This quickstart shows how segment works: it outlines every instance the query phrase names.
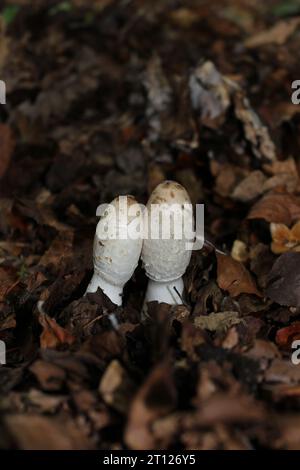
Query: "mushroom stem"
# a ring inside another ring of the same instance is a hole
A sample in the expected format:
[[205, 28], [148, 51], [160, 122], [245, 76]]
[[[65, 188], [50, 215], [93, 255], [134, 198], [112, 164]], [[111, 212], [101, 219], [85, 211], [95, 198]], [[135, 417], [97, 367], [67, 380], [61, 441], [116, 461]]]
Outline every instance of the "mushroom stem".
[[172, 305], [181, 305], [183, 302], [182, 296], [183, 298], [184, 285], [181, 277], [171, 281], [155, 281], [149, 278], [145, 299], [145, 303], [153, 301], [163, 302]]
[[95, 271], [91, 280], [87, 288], [86, 293], [93, 293], [97, 291], [98, 287], [100, 287], [104, 293], [109, 297], [112, 302], [118, 306], [122, 305], [123, 286], [118, 286], [110, 283], [103, 279], [100, 274]]

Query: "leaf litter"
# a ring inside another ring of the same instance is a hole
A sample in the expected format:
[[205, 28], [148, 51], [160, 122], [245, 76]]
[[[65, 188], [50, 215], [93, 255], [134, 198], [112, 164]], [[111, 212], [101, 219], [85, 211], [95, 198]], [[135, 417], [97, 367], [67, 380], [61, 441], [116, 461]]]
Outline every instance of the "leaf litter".
[[[0, 448], [28, 449], [300, 449], [299, 412], [300, 368], [291, 361], [292, 343], [300, 338], [299, 234], [300, 208], [299, 179], [299, 114], [290, 102], [290, 85], [298, 73], [299, 17], [280, 18], [270, 27], [270, 9], [257, 1], [226, 2], [221, 9], [211, 2], [193, 0], [183, 7], [176, 2], [133, 1], [112, 5], [112, 1], [89, 3], [82, 0], [68, 2], [68, 8], [39, 2], [34, 8], [18, 0], [2, 9], [0, 60], [1, 78], [7, 83], [7, 105], [1, 109], [0, 148], [0, 337], [7, 347], [7, 364], [0, 367]], [[124, 291], [123, 307], [116, 307], [101, 291], [83, 296], [92, 274], [92, 250], [97, 206], [120, 194], [131, 193], [144, 204], [153, 188], [167, 177], [184, 183], [194, 203], [205, 203], [205, 248], [194, 254], [184, 279], [187, 295], [185, 306], [150, 303], [146, 322], [140, 321], [147, 280], [140, 265]]]

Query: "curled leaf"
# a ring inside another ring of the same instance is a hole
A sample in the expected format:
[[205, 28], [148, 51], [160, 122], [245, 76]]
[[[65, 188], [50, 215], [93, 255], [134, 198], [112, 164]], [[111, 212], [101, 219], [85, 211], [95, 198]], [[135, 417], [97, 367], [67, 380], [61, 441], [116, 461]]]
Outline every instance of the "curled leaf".
[[271, 250], [276, 254], [280, 254], [289, 251], [300, 251], [300, 220], [290, 230], [285, 224], [279, 224], [271, 223], [270, 228], [272, 239]]
[[286, 193], [269, 193], [253, 205], [248, 215], [247, 219], [263, 219], [271, 223], [277, 223], [289, 225], [294, 221], [300, 220], [300, 198], [296, 196]]
[[217, 253], [217, 282], [220, 288], [229, 292], [232, 297], [236, 297], [242, 293], [253, 294], [261, 297], [261, 293], [259, 292], [257, 288], [254, 280], [249, 272], [242, 263], [235, 260], [230, 256], [225, 255]]
[[54, 349], [62, 345], [71, 345], [75, 342], [76, 338], [70, 333], [65, 329], [59, 325], [54, 319], [50, 317], [45, 313], [40, 313], [39, 318], [39, 322], [43, 328], [40, 338], [40, 345], [42, 349], [49, 348]]
[[299, 307], [300, 305], [300, 253], [292, 252], [288, 252], [281, 255], [275, 262], [268, 277], [268, 280], [266, 292], [269, 298], [281, 305]]

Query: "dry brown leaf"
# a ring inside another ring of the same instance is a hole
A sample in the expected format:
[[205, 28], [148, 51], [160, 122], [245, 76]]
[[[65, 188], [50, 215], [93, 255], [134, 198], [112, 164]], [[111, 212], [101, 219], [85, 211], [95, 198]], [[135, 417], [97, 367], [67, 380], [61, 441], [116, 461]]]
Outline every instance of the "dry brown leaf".
[[251, 201], [257, 197], [262, 194], [264, 184], [266, 180], [266, 176], [259, 170], [257, 170], [252, 172], [237, 185], [233, 191], [231, 197], [236, 200], [243, 202], [247, 202]]
[[275, 340], [278, 346], [287, 350], [291, 351], [291, 345], [294, 340], [300, 339], [300, 321], [296, 321], [290, 325], [281, 329], [277, 331], [276, 335]]
[[165, 361], [154, 368], [142, 386], [133, 400], [129, 413], [127, 427], [125, 433], [125, 442], [130, 449], [141, 450], [157, 448], [157, 443], [151, 429], [151, 424], [157, 419], [165, 415], [172, 410], [176, 401], [176, 390], [173, 381], [171, 369], [169, 361]]
[[240, 393], [236, 395], [219, 392], [210, 397], [205, 402], [204, 406], [198, 410], [197, 422], [199, 426], [211, 426], [219, 422], [228, 423], [243, 423], [260, 422], [264, 420], [266, 415], [264, 407], [259, 403], [254, 401], [253, 397], [250, 395]]
[[281, 223], [289, 226], [292, 222], [300, 219], [300, 198], [291, 194], [283, 193], [269, 193], [253, 205], [247, 217], [249, 219], [263, 219], [268, 222]]
[[250, 143], [253, 154], [260, 160], [275, 161], [277, 158], [275, 146], [271, 138], [267, 127], [262, 122], [258, 115], [251, 106], [248, 99], [242, 91], [238, 90], [234, 96], [234, 103], [235, 115], [242, 123], [246, 140]]
[[189, 77], [189, 87], [192, 106], [196, 112], [198, 112], [202, 124], [213, 129], [219, 128], [217, 127], [224, 122], [226, 112], [230, 105], [230, 98], [231, 88], [226, 80], [211, 61], [207, 61], [196, 68]]
[[243, 320], [239, 316], [238, 312], [234, 311], [227, 311], [223, 312], [212, 313], [208, 315], [203, 315], [195, 318], [194, 323], [196, 327], [210, 331], [215, 331], [218, 333], [226, 332], [230, 327], [234, 325], [238, 324]]
[[61, 389], [65, 381], [66, 377], [66, 371], [62, 368], [56, 365], [46, 361], [38, 359], [31, 365], [29, 369], [31, 373], [35, 376], [39, 383], [42, 389], [53, 392], [53, 391], [57, 391]]
[[99, 387], [99, 391], [105, 403], [120, 412], [126, 414], [128, 411], [129, 404], [134, 393], [135, 389], [134, 383], [131, 380], [126, 371], [122, 366], [119, 361], [113, 360], [106, 369], [101, 379]]
[[220, 288], [229, 292], [232, 297], [236, 297], [242, 293], [253, 294], [261, 297], [261, 293], [259, 292], [257, 288], [254, 280], [249, 272], [242, 263], [235, 260], [230, 256], [225, 255], [218, 253], [217, 256], [217, 281]]
[[270, 44], [283, 45], [288, 39], [296, 30], [300, 23], [300, 18], [291, 18], [293, 19], [284, 20], [280, 21], [268, 30], [257, 33], [252, 36], [246, 40], [244, 44], [248, 48], [254, 48]]
[[68, 420], [31, 414], [12, 414], [5, 417], [5, 426], [10, 435], [13, 437], [19, 449], [26, 450], [79, 450], [90, 449], [93, 447], [84, 435], [72, 420]]
[[272, 362], [270, 367], [266, 370], [265, 375], [265, 381], [272, 383], [295, 384], [300, 384], [300, 368], [295, 366], [290, 360], [274, 359]]
[[13, 290], [17, 285], [20, 282], [17, 276], [16, 270], [13, 268], [0, 266], [0, 302], [4, 301], [7, 294]]
[[270, 228], [272, 239], [271, 250], [276, 254], [280, 254], [284, 253], [288, 251], [300, 251], [300, 220], [290, 230], [286, 225], [282, 224], [278, 224], [272, 223], [270, 224]]
[[55, 239], [52, 242], [48, 249], [43, 255], [40, 260], [40, 265], [47, 266], [51, 264], [55, 266], [61, 266], [62, 260], [73, 256], [72, 247], [73, 249], [74, 232], [70, 231], [66, 231], [64, 232], [59, 232]]
[[286, 413], [277, 416], [277, 425], [280, 430], [280, 435], [274, 440], [273, 445], [273, 449], [295, 450], [300, 450], [300, 422], [299, 415], [295, 415], [294, 413]]
[[40, 313], [39, 317], [39, 321], [43, 329], [40, 338], [40, 344], [42, 349], [47, 348], [56, 348], [62, 345], [72, 345], [76, 340], [75, 336], [74, 336], [65, 329], [58, 325], [55, 320], [44, 313]]
[[0, 123], [0, 179], [3, 177], [9, 165], [14, 149], [14, 145], [15, 145], [11, 129], [6, 124]]
[[286, 252], [279, 256], [274, 263], [268, 276], [266, 292], [267, 296], [273, 301], [281, 305], [285, 306], [300, 307], [300, 285], [299, 281], [300, 277], [300, 252]]
[[239, 181], [247, 176], [247, 173], [242, 169], [234, 165], [227, 163], [221, 164], [213, 160], [210, 163], [210, 169], [212, 174], [215, 178], [215, 192], [223, 197], [229, 197]]

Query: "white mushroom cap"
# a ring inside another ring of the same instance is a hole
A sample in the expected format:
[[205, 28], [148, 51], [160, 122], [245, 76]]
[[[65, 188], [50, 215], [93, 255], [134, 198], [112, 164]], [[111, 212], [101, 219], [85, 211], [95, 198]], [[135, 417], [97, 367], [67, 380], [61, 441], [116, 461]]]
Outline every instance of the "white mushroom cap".
[[[142, 247], [142, 226], [143, 216], [141, 208], [133, 196], [119, 196], [113, 200], [111, 204], [107, 206], [98, 223], [94, 240], [94, 245], [93, 256], [95, 273], [108, 283], [113, 285], [122, 287], [131, 277], [138, 263]], [[131, 235], [136, 234], [134, 239]]]
[[[184, 230], [189, 227], [192, 231], [194, 226], [192, 205], [188, 194], [184, 187], [178, 183], [173, 181], [165, 181], [156, 187], [152, 193], [147, 204], [147, 211], [145, 211], [144, 224], [145, 235], [142, 252], [142, 257], [144, 268], [148, 277], [152, 280], [162, 282], [171, 281], [180, 278], [184, 273], [189, 263], [191, 256], [191, 249], [187, 247], [187, 242], [191, 242], [191, 231], [187, 237]], [[157, 233], [153, 237], [153, 232]]]

